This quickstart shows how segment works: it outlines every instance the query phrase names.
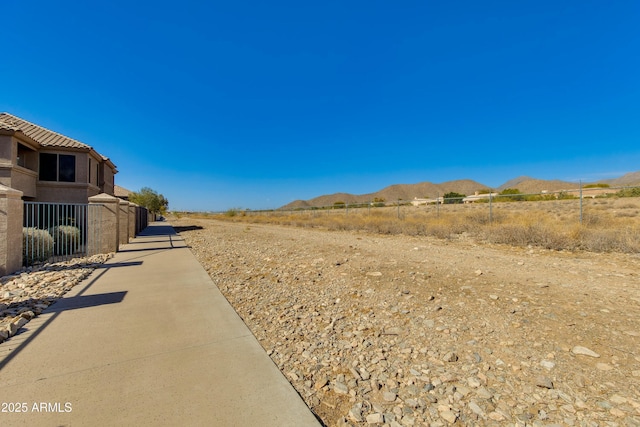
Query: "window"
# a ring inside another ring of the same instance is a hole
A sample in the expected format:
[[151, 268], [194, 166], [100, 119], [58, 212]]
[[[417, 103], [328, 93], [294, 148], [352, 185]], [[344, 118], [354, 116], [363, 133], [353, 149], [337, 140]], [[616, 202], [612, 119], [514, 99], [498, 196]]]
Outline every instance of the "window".
[[16, 161], [17, 165], [25, 168], [34, 169], [36, 161], [35, 152], [31, 149], [19, 143], [17, 145], [17, 157]]
[[59, 173], [58, 180], [62, 182], [75, 182], [75, 156], [71, 155], [58, 155], [59, 165]]
[[42, 181], [57, 181], [57, 155], [48, 153], [40, 153], [40, 164], [39, 179]]
[[75, 182], [75, 176], [76, 172], [75, 163], [76, 159], [74, 155], [69, 155], [45, 153], [40, 153], [40, 163], [39, 180], [44, 181]]

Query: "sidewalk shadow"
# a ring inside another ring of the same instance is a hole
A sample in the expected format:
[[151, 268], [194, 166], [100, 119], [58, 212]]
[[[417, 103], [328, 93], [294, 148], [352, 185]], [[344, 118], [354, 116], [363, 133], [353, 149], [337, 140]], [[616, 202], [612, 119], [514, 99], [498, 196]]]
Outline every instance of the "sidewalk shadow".
[[141, 231], [136, 237], [162, 236], [176, 235], [176, 232], [172, 226], [168, 225], [153, 225], [155, 226], [150, 226]]
[[114, 292], [92, 295], [80, 296], [76, 296], [69, 298], [59, 300], [48, 308], [47, 312], [59, 313], [59, 312], [77, 309], [86, 308], [110, 304], [114, 304], [122, 302], [128, 291], [121, 291], [119, 292]]
[[[57, 303], [65, 300], [64, 296], [55, 299], [40, 315], [52, 314], [46, 321], [31, 331], [32, 333], [0, 360], [0, 372], [4, 369], [7, 364], [23, 350], [51, 323], [64, 311], [101, 305], [108, 304], [118, 303], [122, 301], [127, 292], [126, 291], [94, 295], [82, 296], [85, 292], [101, 278], [110, 268], [134, 265], [141, 265], [143, 261], [135, 261], [137, 262], [125, 263], [103, 264], [99, 267], [101, 271], [96, 268], [89, 281], [76, 295], [67, 299], [69, 303], [65, 302], [58, 305]], [[27, 327], [23, 327], [24, 331], [18, 333], [2, 344], [10, 343], [12, 339], [28, 331]]]
[[204, 227], [193, 225], [189, 226], [179, 226], [173, 227], [174, 229], [178, 234], [182, 232], [189, 231], [202, 230], [203, 228]]
[[[185, 243], [182, 238], [174, 239], [178, 235], [174, 232], [172, 227], [162, 227], [168, 234], [159, 234], [155, 233], [151, 234], [145, 237], [154, 236], [165, 236], [169, 239], [159, 240], [143, 241], [127, 243], [127, 245], [136, 244], [163, 243], [167, 243], [169, 246], [158, 246], [142, 248], [120, 249], [118, 253], [139, 252], [152, 251], [176, 249], [183, 248], [190, 248], [190, 246]], [[171, 230], [171, 232], [167, 232], [166, 228]], [[159, 228], [158, 226], [153, 228]]]

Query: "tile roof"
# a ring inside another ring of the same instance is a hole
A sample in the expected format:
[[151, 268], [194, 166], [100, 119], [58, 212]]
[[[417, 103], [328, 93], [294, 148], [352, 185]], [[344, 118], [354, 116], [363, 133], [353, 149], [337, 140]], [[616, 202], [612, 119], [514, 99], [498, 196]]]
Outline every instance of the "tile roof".
[[115, 197], [123, 198], [125, 197], [129, 197], [129, 196], [132, 192], [132, 191], [120, 186], [116, 185], [114, 187], [114, 193]]
[[20, 128], [14, 125], [0, 121], [0, 130], [17, 131], [15, 132], [20, 131]]
[[115, 169], [115, 166], [109, 158], [99, 153], [92, 147], [86, 144], [40, 126], [27, 121], [18, 117], [2, 111], [0, 114], [0, 130], [19, 131], [44, 147], [60, 147], [80, 149], [84, 149], [92, 151]]
[[19, 130], [43, 146], [73, 148], [92, 150], [91, 146], [47, 129], [7, 113], [0, 113], [0, 126], [5, 129], [10, 130]]

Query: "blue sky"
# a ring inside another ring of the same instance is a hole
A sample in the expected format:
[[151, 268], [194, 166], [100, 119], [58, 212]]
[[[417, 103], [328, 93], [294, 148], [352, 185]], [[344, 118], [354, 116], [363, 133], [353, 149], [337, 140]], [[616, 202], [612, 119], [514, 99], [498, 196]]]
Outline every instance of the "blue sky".
[[494, 187], [520, 175], [549, 179], [597, 181], [640, 169], [640, 1], [617, 1], [351, 1], [148, 1], [4, 0], [2, 6], [3, 49], [0, 65], [0, 109], [87, 143], [114, 161], [119, 170], [115, 183], [133, 190], [148, 186], [168, 197], [171, 210], [223, 210], [234, 207], [264, 209], [333, 192], [368, 193], [396, 183], [438, 182], [469, 178]]

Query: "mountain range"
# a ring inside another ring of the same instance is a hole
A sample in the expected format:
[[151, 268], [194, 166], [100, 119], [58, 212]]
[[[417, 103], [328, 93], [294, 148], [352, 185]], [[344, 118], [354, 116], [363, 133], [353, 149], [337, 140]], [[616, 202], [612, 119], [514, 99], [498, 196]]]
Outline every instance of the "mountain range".
[[[452, 192], [468, 195], [472, 195], [477, 191], [489, 189], [490, 187], [476, 181], [467, 179], [438, 183], [424, 182], [413, 184], [394, 184], [373, 193], [357, 195], [346, 193], [337, 193], [319, 196], [309, 200], [296, 200], [280, 208], [284, 210], [314, 207], [330, 206], [337, 202], [342, 202], [350, 204], [361, 203], [366, 203], [376, 200], [383, 200], [389, 202], [397, 200], [411, 200], [415, 198], [434, 198]], [[548, 191], [573, 190], [578, 188], [578, 183], [559, 180], [542, 180], [526, 176], [522, 176], [510, 180], [492, 190], [501, 191], [508, 188], [517, 188], [521, 193], [532, 194]], [[594, 182], [586, 182], [582, 185], [601, 183], [608, 184], [612, 187], [633, 186], [640, 186], [640, 171], [628, 173], [616, 179], [601, 180]]]

